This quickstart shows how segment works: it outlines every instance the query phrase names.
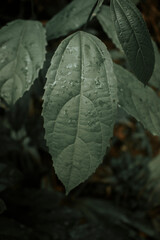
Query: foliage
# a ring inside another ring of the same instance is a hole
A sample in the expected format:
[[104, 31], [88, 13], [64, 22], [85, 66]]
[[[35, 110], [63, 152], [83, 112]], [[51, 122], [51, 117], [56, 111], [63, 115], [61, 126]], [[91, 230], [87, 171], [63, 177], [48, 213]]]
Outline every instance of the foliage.
[[[21, 97], [25, 91], [29, 89], [38, 75], [40, 68], [42, 68], [45, 57], [45, 47], [46, 43], [45, 36], [45, 31], [42, 26], [40, 22], [32, 21], [17, 20], [10, 23], [5, 27], [1, 29], [0, 34], [0, 44], [1, 48], [0, 55], [0, 72], [1, 76], [0, 85], [0, 89], [1, 97], [10, 105], [15, 103], [17, 99]], [[29, 34], [31, 30], [35, 34]]]
[[[131, 115], [153, 134], [159, 136], [160, 128], [159, 122], [160, 116], [159, 98], [151, 87], [152, 86], [159, 88], [159, 53], [155, 42], [151, 39], [146, 25], [138, 9], [132, 0], [111, 0], [109, 6], [103, 1], [92, 0], [86, 1], [73, 0], [43, 26], [38, 20], [16, 20], [9, 23], [0, 30], [0, 174], [0, 238], [4, 239], [75, 239], [79, 240], [84, 239], [116, 239], [118, 233], [119, 239], [142, 239], [140, 232], [147, 239], [158, 239], [148, 216], [155, 193], [153, 193], [153, 172], [157, 165], [150, 163], [152, 153], [148, 156], [140, 155], [134, 157], [127, 153], [122, 153], [119, 157], [111, 158], [108, 165], [112, 173], [110, 186], [113, 190], [114, 202], [88, 198], [88, 194], [82, 194], [82, 198], [78, 198], [79, 190], [84, 187], [87, 179], [95, 172], [97, 167], [102, 163], [107, 147], [109, 147], [115, 123], [119, 120], [120, 112], [126, 120]], [[97, 37], [93, 22], [100, 23], [103, 30], [115, 45], [117, 49], [113, 52]], [[63, 184], [68, 197], [51, 190], [51, 185], [53, 174], [52, 161], [55, 173], [54, 177], [59, 184], [59, 179]], [[114, 63], [115, 58], [123, 60], [122, 66]], [[150, 144], [142, 141], [144, 148]], [[148, 200], [148, 193], [153, 197], [151, 201]], [[134, 217], [130, 214], [135, 211]]]
[[[113, 124], [116, 118], [117, 103], [116, 80], [113, 70], [113, 65], [110, 56], [105, 47], [99, 39], [85, 32], [78, 32], [68, 37], [61, 43], [52, 59], [50, 68], [47, 73], [47, 81], [45, 87], [43, 110], [42, 113], [44, 117], [44, 126], [46, 130], [45, 136], [49, 150], [54, 160], [54, 164], [55, 170], [60, 179], [64, 184], [67, 192], [89, 177], [101, 162], [105, 152], [106, 144], [112, 135]], [[59, 128], [63, 133], [63, 137], [59, 131]]]
[[145, 84], [148, 82], [152, 74], [154, 66], [154, 56], [153, 47], [149, 35], [149, 33], [143, 20], [139, 12], [132, 1], [128, 0], [124, 1], [112, 0], [110, 5], [113, 20], [118, 37], [119, 40], [126, 55], [130, 65], [130, 67], [140, 81], [141, 81]]

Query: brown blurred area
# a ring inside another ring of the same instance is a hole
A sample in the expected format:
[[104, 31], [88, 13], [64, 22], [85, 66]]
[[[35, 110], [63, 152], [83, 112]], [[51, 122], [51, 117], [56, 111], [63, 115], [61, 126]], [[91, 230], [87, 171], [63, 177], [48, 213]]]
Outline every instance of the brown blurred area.
[[140, 8], [143, 15], [144, 19], [146, 22], [148, 26], [150, 33], [155, 41], [156, 41], [159, 47], [160, 47], [160, 1], [158, 0], [144, 0], [146, 1], [142, 1], [141, 5], [140, 3]]

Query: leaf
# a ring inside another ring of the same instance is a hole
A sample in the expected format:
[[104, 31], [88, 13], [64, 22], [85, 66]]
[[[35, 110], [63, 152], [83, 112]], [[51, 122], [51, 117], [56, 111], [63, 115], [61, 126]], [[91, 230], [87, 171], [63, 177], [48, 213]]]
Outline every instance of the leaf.
[[83, 32], [77, 32], [64, 40], [59, 46], [51, 62], [47, 75], [47, 82], [45, 88], [43, 110], [42, 114], [44, 118], [45, 135], [50, 154], [52, 155], [54, 166], [56, 173], [65, 186], [67, 193], [72, 189], [85, 180], [92, 174], [101, 162], [113, 130], [112, 129], [116, 117], [117, 105], [117, 89], [116, 80], [113, 71], [113, 67], [111, 59], [105, 45], [93, 35]]
[[149, 34], [145, 23], [140, 13], [133, 2], [130, 0], [121, 1], [119, 0], [111, 0], [111, 12], [116, 31], [117, 32], [118, 38], [127, 57], [130, 67], [139, 80], [146, 85], [150, 78], [152, 74], [154, 66], [155, 59], [154, 58], [154, 53], [153, 48]]
[[23, 93], [28, 90], [38, 75], [40, 68], [42, 68], [45, 57], [45, 47], [46, 43], [45, 36], [45, 32], [40, 22], [34, 21], [17, 20], [10, 23], [4, 27], [0, 31], [0, 77], [1, 75], [0, 84], [0, 93], [1, 97], [5, 99], [8, 104], [14, 104], [18, 98], [22, 97]]
[[119, 106], [122, 108], [129, 114], [135, 118], [142, 123], [145, 128], [149, 130], [152, 134], [160, 136], [160, 100], [159, 98], [153, 90], [149, 87], [148, 86], [144, 87], [144, 85], [140, 82], [137, 79], [134, 75], [118, 65], [114, 64], [114, 72], [117, 77], [118, 85], [118, 92]]
[[[49, 40], [61, 37], [66, 35], [72, 31], [79, 29], [82, 26], [87, 22], [89, 15], [94, 7], [97, 1], [98, 0], [80, 0], [82, 1], [76, 0], [74, 0], [69, 4], [56, 15], [50, 20], [47, 22], [46, 27], [47, 36], [47, 40]], [[94, 11], [94, 15], [96, 15], [96, 11]], [[100, 8], [96, 8], [97, 11]]]
[[155, 58], [155, 64], [153, 73], [149, 82], [151, 85], [159, 89], [160, 89], [160, 55], [159, 50], [155, 42], [153, 40], [152, 43], [154, 48]]
[[114, 25], [111, 14], [110, 9], [110, 7], [108, 6], [103, 5], [101, 8], [100, 12], [96, 16], [98, 20], [104, 31], [113, 42], [114, 43], [116, 47], [123, 51], [120, 43], [118, 39], [116, 31]]

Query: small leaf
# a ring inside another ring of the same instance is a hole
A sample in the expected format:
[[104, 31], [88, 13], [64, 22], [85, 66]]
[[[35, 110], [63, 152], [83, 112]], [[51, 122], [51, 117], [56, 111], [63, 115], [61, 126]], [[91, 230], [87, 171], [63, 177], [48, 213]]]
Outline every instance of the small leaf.
[[[61, 37], [66, 35], [72, 31], [79, 29], [82, 26], [87, 22], [89, 14], [90, 14], [97, 1], [97, 0], [74, 0], [69, 4], [56, 15], [50, 20], [48, 21], [46, 25], [47, 39], [49, 40]], [[96, 15], [96, 11], [100, 9], [98, 8], [97, 7], [95, 12], [94, 10], [94, 15]]]
[[151, 41], [150, 36], [145, 23], [140, 13], [133, 2], [130, 0], [121, 1], [119, 0], [111, 0], [111, 11], [114, 24], [115, 22], [115, 27], [118, 37], [118, 38], [127, 57], [130, 67], [139, 80], [146, 85], [151, 77], [154, 67], [154, 61], [155, 63], [153, 47]]
[[118, 48], [123, 51], [120, 43], [118, 39], [116, 31], [114, 25], [110, 11], [110, 7], [108, 6], [103, 5], [101, 8], [100, 12], [96, 16], [104, 31], [113, 42], [117, 48]]
[[65, 186], [67, 193], [72, 189], [88, 178], [95, 170], [101, 162], [113, 131], [113, 125], [115, 121], [117, 109], [117, 89], [116, 80], [113, 71], [113, 64], [105, 45], [93, 35], [83, 32], [77, 32], [67, 38], [61, 43], [52, 59], [50, 67], [47, 74], [47, 82], [45, 88], [43, 110], [42, 114], [44, 118], [45, 136], [53, 162], [56, 173]]
[[144, 87], [144, 85], [140, 82], [137, 79], [134, 75], [118, 65], [114, 64], [114, 73], [116, 74], [118, 83], [118, 92], [119, 104], [121, 108], [122, 108], [129, 114], [142, 123], [145, 128], [149, 130], [152, 134], [160, 136], [160, 100], [159, 98], [153, 90], [149, 87], [148, 86]]
[[30, 88], [34, 81], [37, 77], [40, 69], [43, 65], [45, 58], [45, 47], [46, 43], [45, 36], [45, 32], [40, 22], [34, 21], [17, 20], [10, 23], [4, 27], [0, 31], [0, 73], [1, 77], [0, 82], [0, 94], [3, 99], [9, 104], [14, 104], [18, 98], [22, 97], [23, 93]]
[[160, 89], [160, 55], [159, 50], [155, 42], [153, 40], [152, 43], [154, 48], [155, 58], [155, 64], [153, 73], [149, 82], [149, 84], [150, 84], [155, 87], [159, 89]]

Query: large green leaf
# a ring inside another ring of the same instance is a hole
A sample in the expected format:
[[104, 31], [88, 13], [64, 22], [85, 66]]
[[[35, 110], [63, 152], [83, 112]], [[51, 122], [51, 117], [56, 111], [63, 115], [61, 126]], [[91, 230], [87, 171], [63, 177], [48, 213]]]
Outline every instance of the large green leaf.
[[154, 53], [153, 48], [149, 34], [145, 23], [140, 13], [136, 7], [132, 0], [127, 0], [123, 1], [117, 0], [111, 0], [111, 11], [117, 34], [118, 38], [127, 57], [130, 67], [139, 80], [146, 84], [149, 80], [152, 74], [154, 67]]
[[155, 135], [159, 135], [160, 137], [160, 99], [153, 90], [149, 87], [148, 86], [144, 87], [144, 85], [140, 82], [137, 79], [134, 75], [123, 68], [121, 66], [114, 64], [114, 73], [116, 74], [118, 83], [118, 92], [119, 104], [121, 108], [122, 108], [129, 114], [135, 118], [143, 124], [143, 126]]
[[110, 7], [108, 6], [103, 5], [100, 10], [97, 14], [97, 16], [96, 16], [104, 31], [113, 42], [117, 48], [121, 49], [122, 51], [122, 48], [117, 36], [117, 35], [114, 25], [111, 14], [110, 9]]
[[43, 65], [45, 58], [45, 47], [46, 43], [45, 36], [45, 32], [40, 22], [34, 21], [17, 20], [10, 23], [4, 27], [0, 31], [0, 94], [5, 100], [9, 104], [15, 103], [17, 99], [21, 97], [26, 90], [28, 90], [38, 75], [38, 72]]
[[[56, 15], [50, 20], [48, 21], [46, 25], [47, 39], [49, 40], [61, 37], [66, 35], [72, 31], [79, 29], [82, 26], [87, 22], [89, 16], [97, 1], [97, 0], [74, 0], [69, 4]], [[94, 9], [98, 12], [98, 8]], [[94, 11], [94, 15], [96, 15], [96, 12]], [[98, 5], [99, 6], [100, 2]]]
[[49, 151], [52, 156], [56, 173], [65, 186], [67, 193], [76, 186], [88, 178], [95, 170], [101, 162], [113, 130], [113, 125], [115, 121], [117, 109], [117, 90], [116, 79], [113, 70], [113, 65], [109, 54], [104, 44], [93, 35], [83, 32], [77, 32], [67, 38], [61, 43], [52, 59], [50, 67], [47, 74], [47, 82], [45, 88], [43, 110], [45, 133], [46, 140], [49, 147]]

